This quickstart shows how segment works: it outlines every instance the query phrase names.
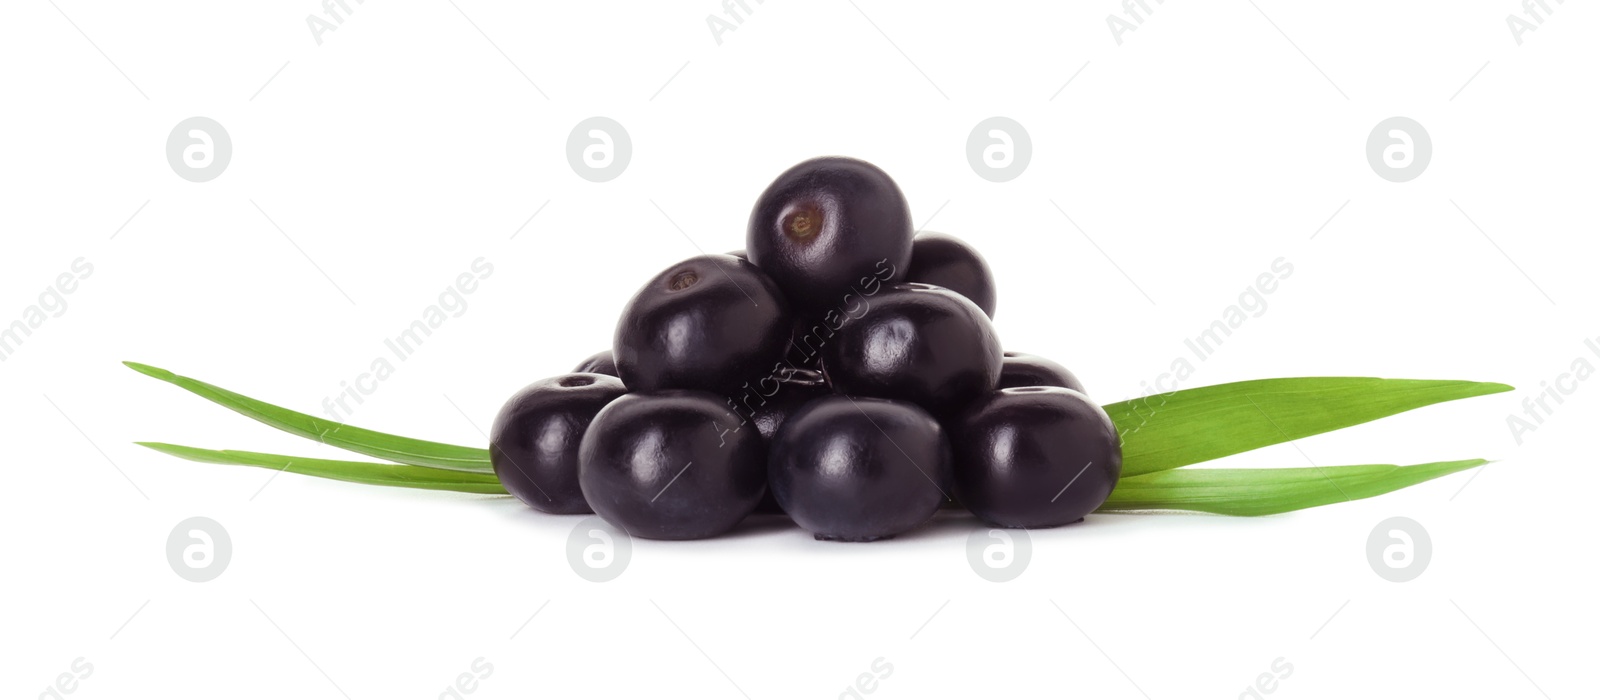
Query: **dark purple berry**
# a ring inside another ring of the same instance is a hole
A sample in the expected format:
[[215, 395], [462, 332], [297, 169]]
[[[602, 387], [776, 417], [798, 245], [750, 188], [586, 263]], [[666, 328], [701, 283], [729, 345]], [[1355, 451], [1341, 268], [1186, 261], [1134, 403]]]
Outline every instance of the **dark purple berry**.
[[646, 394], [628, 394], [612, 402], [595, 417], [581, 444], [579, 455], [579, 479], [584, 497], [596, 513], [633, 536], [654, 539], [702, 539], [727, 532], [753, 511], [766, 487], [766, 445], [756, 430], [739, 428], [740, 420], [716, 394], [692, 391], [669, 391]]
[[847, 298], [870, 280], [888, 282], [901, 280], [910, 261], [912, 232], [908, 205], [898, 187], [886, 173], [867, 162], [847, 158], [827, 157], [804, 161], [781, 174], [760, 196], [748, 220], [747, 249], [750, 261], [771, 276], [801, 315], [816, 316], [847, 303]]
[[1109, 416], [1082, 393], [1057, 387], [1025, 387], [999, 390], [977, 401], [950, 428], [955, 454], [956, 498], [983, 521], [1003, 527], [1044, 528], [1074, 523], [1103, 504], [1115, 486], [1121, 473], [1122, 453], [1118, 432]]
[[618, 376], [616, 364], [612, 350], [604, 350], [588, 357], [575, 368], [572, 372], [601, 374], [614, 377]]
[[1051, 386], [1071, 389], [1083, 393], [1087, 393], [1078, 378], [1065, 367], [1047, 358], [1023, 353], [1004, 352], [1002, 368], [998, 389], [1034, 386]]
[[671, 389], [707, 390], [728, 396], [768, 375], [780, 359], [789, 340], [793, 322], [787, 304], [772, 281], [751, 263], [726, 255], [704, 255], [686, 260], [663, 271], [640, 289], [625, 307], [616, 329], [614, 347], [618, 374], [630, 391], [649, 392]]
[[996, 307], [996, 291], [994, 278], [988, 264], [975, 248], [958, 238], [945, 233], [921, 233], [913, 240], [912, 257], [905, 281], [932, 285], [947, 288], [971, 300], [992, 320]]
[[836, 334], [823, 348], [823, 370], [837, 393], [909, 401], [940, 417], [952, 416], [971, 401], [995, 389], [1001, 372], [1002, 352], [998, 337], [984, 312], [963, 296], [939, 287], [909, 283], [895, 286], [866, 302], [859, 317], [846, 319]]
[[830, 396], [809, 402], [785, 422], [772, 443], [769, 456], [769, 483], [780, 506], [795, 522], [824, 540], [869, 541], [896, 536], [930, 520], [948, 496], [951, 454], [942, 426], [927, 412], [911, 404], [887, 400]]
[[573, 373], [536, 382], [518, 392], [501, 409], [493, 424], [490, 440], [490, 459], [497, 477], [506, 490], [532, 508], [546, 513], [570, 514], [591, 512], [580, 489], [578, 475], [578, 452], [584, 433], [598, 412], [626, 391], [618, 378], [592, 373]]

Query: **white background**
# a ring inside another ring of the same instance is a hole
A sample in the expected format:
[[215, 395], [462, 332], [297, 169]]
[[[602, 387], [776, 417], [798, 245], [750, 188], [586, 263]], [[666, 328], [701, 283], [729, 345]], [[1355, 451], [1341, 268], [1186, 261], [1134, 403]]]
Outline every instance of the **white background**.
[[[1121, 3], [988, 3], [968, 13], [874, 0], [758, 4], [719, 45], [705, 22], [716, 2], [523, 4], [467, 0], [389, 0], [359, 4], [319, 47], [305, 23], [317, 3], [134, 3], [30, 0], [10, 4], [0, 37], [4, 178], [0, 192], [0, 325], [16, 321], [79, 256], [95, 271], [0, 368], [6, 477], [0, 496], [5, 575], [2, 695], [35, 699], [80, 657], [94, 668], [69, 697], [437, 698], [481, 656], [495, 669], [467, 698], [638, 694], [733, 698], [838, 697], [880, 657], [894, 668], [869, 697], [1065, 695], [1104, 698], [1238, 697], [1280, 657], [1294, 668], [1268, 697], [1579, 697], [1592, 691], [1594, 423], [1600, 412], [1600, 381], [1586, 381], [1518, 444], [1506, 420], [1589, 351], [1597, 322], [1595, 7], [1561, 4], [1519, 45], [1505, 23], [1517, 2], [1296, 4], [1277, 0], [1160, 4], [1118, 44], [1106, 22]], [[133, 446], [135, 440], [339, 457], [122, 368], [120, 360], [146, 361], [309, 413], [355, 378], [479, 256], [495, 266], [462, 315], [452, 318], [354, 413], [356, 425], [475, 446], [509, 393], [608, 345], [614, 315], [643, 279], [680, 258], [741, 247], [750, 203], [782, 168], [821, 153], [864, 157], [897, 177], [919, 226], [963, 235], [985, 252], [999, 279], [998, 327], [1008, 347], [1068, 363], [1104, 403], [1143, 393], [1276, 257], [1295, 272], [1183, 387], [1270, 376], [1360, 375], [1505, 381], [1518, 391], [1438, 407], [1228, 460], [1230, 467], [1422, 462], [1483, 456], [1500, 462], [1383, 497], [1258, 520], [1182, 515], [1095, 516], [1085, 525], [1034, 533], [1030, 567], [1012, 583], [988, 583], [968, 568], [963, 517], [871, 547], [818, 543], [800, 530], [763, 525], [712, 542], [635, 542], [630, 567], [612, 583], [585, 582], [565, 561], [574, 518], [537, 515], [509, 499], [408, 492], [180, 461]], [[1365, 559], [1368, 532], [1394, 514], [1416, 519], [1432, 534], [1433, 560], [1420, 578], [1400, 585], [1378, 578]], [[598, 185], [577, 177], [564, 154], [571, 127], [594, 114], [618, 120], [632, 137], [633, 158], [621, 177]], [[215, 582], [188, 583], [168, 568], [164, 543], [176, 522], [200, 514], [232, 534], [232, 564]], [[232, 137], [232, 163], [212, 182], [180, 180], [163, 154], [172, 126], [196, 114], [218, 120]], [[964, 152], [973, 125], [996, 114], [1018, 120], [1032, 136], [1032, 164], [1009, 183], [979, 179]], [[1406, 184], [1378, 178], [1364, 154], [1372, 126], [1396, 114], [1418, 120], [1433, 139], [1431, 165]]]

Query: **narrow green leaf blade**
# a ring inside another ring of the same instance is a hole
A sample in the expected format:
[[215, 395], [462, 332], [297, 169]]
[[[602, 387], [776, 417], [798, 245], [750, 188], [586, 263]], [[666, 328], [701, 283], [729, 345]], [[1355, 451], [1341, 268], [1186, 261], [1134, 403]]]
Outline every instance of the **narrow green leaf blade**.
[[403, 464], [481, 473], [493, 473], [488, 450], [413, 439], [364, 429], [289, 410], [229, 391], [201, 381], [179, 375], [163, 369], [132, 362], [124, 362], [128, 367], [148, 376], [167, 382], [253, 419], [289, 433], [362, 454]]
[[1447, 380], [1415, 380], [1347, 377], [1305, 377], [1246, 381], [1198, 388], [1115, 403], [1104, 407], [1123, 436], [1124, 477], [1172, 469], [1359, 424], [1425, 406], [1452, 400], [1510, 391], [1512, 387], [1502, 384]]
[[1364, 465], [1271, 469], [1178, 469], [1122, 479], [1100, 511], [1186, 510], [1238, 516], [1269, 515], [1376, 496], [1489, 463], [1481, 458], [1406, 466], [1386, 465]]
[[506, 494], [505, 490], [493, 476], [448, 469], [407, 465], [318, 459], [230, 450], [212, 450], [164, 443], [140, 442], [139, 445], [170, 455], [191, 461], [214, 464], [257, 467], [355, 483], [486, 494]]

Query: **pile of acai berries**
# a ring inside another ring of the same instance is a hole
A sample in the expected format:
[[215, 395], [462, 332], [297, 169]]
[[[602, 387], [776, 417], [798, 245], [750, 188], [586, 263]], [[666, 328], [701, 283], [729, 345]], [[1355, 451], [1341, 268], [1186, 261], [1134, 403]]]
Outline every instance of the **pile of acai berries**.
[[1066, 368], [1041, 357], [1004, 352], [991, 322], [996, 296], [991, 271], [973, 247], [949, 235], [913, 232], [908, 204], [890, 176], [869, 163], [841, 157], [803, 161], [781, 175], [761, 194], [749, 218], [746, 251], [694, 257], [668, 267], [641, 287], [621, 312], [611, 349], [585, 360], [575, 371], [521, 389], [501, 410], [493, 426], [490, 455], [496, 475], [507, 490], [536, 510], [561, 514], [596, 513], [634, 537], [692, 540], [725, 534], [753, 512], [781, 512], [822, 540], [869, 541], [892, 537], [930, 521], [943, 505], [958, 503], [992, 526], [1039, 529], [1076, 522], [1105, 502], [1121, 473], [1121, 444], [1113, 423]]

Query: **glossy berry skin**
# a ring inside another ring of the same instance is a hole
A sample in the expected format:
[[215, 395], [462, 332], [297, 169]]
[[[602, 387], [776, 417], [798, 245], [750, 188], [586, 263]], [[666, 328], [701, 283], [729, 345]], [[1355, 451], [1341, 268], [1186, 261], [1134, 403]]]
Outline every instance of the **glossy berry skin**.
[[798, 311], [813, 316], [848, 304], [847, 295], [860, 295], [858, 288], [869, 280], [900, 281], [910, 261], [912, 232], [909, 208], [899, 188], [884, 171], [866, 162], [847, 158], [827, 157], [804, 161], [781, 174], [759, 198], [749, 218], [746, 241], [749, 260], [771, 276]]
[[921, 233], [913, 240], [912, 257], [905, 281], [932, 285], [947, 288], [971, 300], [992, 320], [996, 309], [996, 289], [993, 275], [987, 263], [975, 248], [958, 238], [945, 233]]
[[1110, 416], [1081, 393], [1058, 387], [1028, 387], [998, 390], [975, 403], [950, 427], [955, 454], [955, 489], [957, 499], [983, 521], [1000, 527], [1045, 528], [1077, 522], [1105, 502], [1120, 477], [1122, 462], [1121, 442]]
[[572, 371], [578, 373], [591, 373], [607, 375], [614, 377], [618, 376], [613, 350], [604, 350], [588, 357]]
[[716, 394], [692, 391], [668, 391], [648, 394], [630, 393], [612, 402], [595, 417], [583, 439], [579, 451], [579, 480], [584, 497], [595, 512], [634, 537], [675, 540], [708, 538], [729, 531], [754, 509], [766, 488], [766, 445], [756, 430], [737, 429], [740, 420]]
[[490, 440], [490, 459], [497, 477], [507, 491], [535, 510], [558, 514], [592, 513], [584, 498], [578, 481], [578, 456], [581, 440], [594, 417], [608, 404], [626, 392], [620, 380], [614, 377], [591, 373], [572, 373], [535, 382], [515, 394], [501, 409], [493, 424]]
[[1065, 367], [1044, 357], [1016, 352], [1004, 352], [999, 388], [1014, 388], [1034, 386], [1050, 386], [1070, 389], [1086, 394], [1084, 387], [1074, 374]]
[[1001, 344], [986, 315], [974, 303], [948, 289], [918, 284], [899, 284], [872, 298], [858, 318], [848, 319], [823, 349], [823, 369], [836, 392], [851, 395], [911, 401], [943, 419], [961, 410], [971, 401], [996, 389], [1002, 366]]
[[772, 281], [751, 263], [726, 255], [702, 255], [671, 266], [644, 285], [626, 305], [615, 332], [614, 350], [619, 376], [630, 391], [649, 392], [671, 389], [704, 390], [729, 395], [769, 374], [787, 346], [793, 323], [787, 304]]
[[769, 483], [778, 503], [795, 522], [823, 540], [869, 541], [893, 537], [930, 520], [948, 498], [951, 452], [942, 427], [929, 413], [909, 403], [876, 399], [830, 396], [813, 400], [787, 419], [772, 443], [769, 456]]

